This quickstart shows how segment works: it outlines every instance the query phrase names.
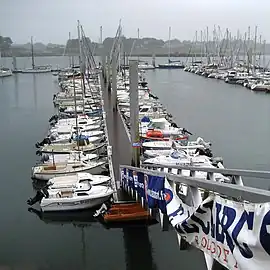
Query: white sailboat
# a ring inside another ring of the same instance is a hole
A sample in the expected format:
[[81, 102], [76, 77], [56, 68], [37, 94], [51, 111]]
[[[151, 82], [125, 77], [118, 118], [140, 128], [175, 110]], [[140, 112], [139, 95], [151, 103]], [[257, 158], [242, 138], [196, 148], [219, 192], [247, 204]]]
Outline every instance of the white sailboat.
[[1, 49], [0, 52], [0, 78], [8, 77], [13, 75], [11, 70], [8, 68], [3, 67], [2, 64]]
[[31, 54], [32, 62], [32, 66], [31, 68], [27, 68], [22, 70], [21, 73], [46, 73], [51, 72], [51, 67], [47, 66], [39, 66], [35, 65], [34, 56], [33, 42], [33, 38], [31, 36]]
[[171, 27], [169, 27], [169, 39], [168, 50], [169, 48], [168, 57], [168, 63], [163, 64], [159, 64], [158, 67], [158, 68], [163, 69], [183, 69], [184, 67], [184, 65], [178, 61], [173, 61], [170, 59], [171, 55]]

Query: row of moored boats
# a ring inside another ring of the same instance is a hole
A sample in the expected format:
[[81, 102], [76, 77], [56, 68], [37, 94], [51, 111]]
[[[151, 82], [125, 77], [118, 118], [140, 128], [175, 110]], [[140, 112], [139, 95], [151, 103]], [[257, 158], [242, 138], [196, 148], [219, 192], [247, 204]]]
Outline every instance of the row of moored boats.
[[[204, 167], [223, 167], [221, 158], [214, 158], [211, 149], [211, 143], [205, 141], [203, 138], [199, 137], [195, 140], [190, 139], [192, 134], [186, 129], [179, 126], [174, 122], [172, 117], [162, 105], [157, 96], [150, 91], [145, 80], [142, 77], [144, 73], [139, 73], [139, 87], [138, 91], [139, 103], [139, 130], [141, 141], [141, 166], [154, 165], [162, 167], [166, 169], [171, 166], [182, 165]], [[123, 72], [118, 74], [117, 83], [117, 96], [119, 109], [128, 128], [130, 128], [130, 110], [129, 87], [128, 72]], [[229, 178], [217, 173], [213, 175], [217, 181], [229, 181]], [[206, 172], [196, 172], [196, 177], [205, 178]], [[182, 173], [188, 176], [190, 172], [187, 170], [183, 170]], [[177, 173], [177, 169], [172, 169], [172, 173]]]
[[98, 71], [90, 75], [86, 78], [87, 82], [83, 86], [81, 76], [79, 71], [70, 70], [59, 74], [59, 83], [60, 91], [53, 96], [53, 101], [58, 110], [58, 114], [52, 116], [49, 120], [50, 126], [47, 137], [36, 143], [37, 150], [37, 154], [40, 158], [38, 162], [32, 169], [32, 178], [37, 186], [39, 186], [35, 197], [28, 200], [29, 206], [39, 202], [42, 211], [60, 211], [79, 210], [98, 207], [103, 203], [111, 198], [113, 191], [111, 187], [111, 177], [109, 174], [107, 152], [107, 139], [104, 131], [105, 124], [102, 111], [102, 97], [99, 80]]
[[270, 93], [270, 72], [262, 68], [258, 67], [254, 67], [252, 66], [248, 68], [246, 65], [241, 64], [235, 65], [235, 67], [229, 69], [225, 67], [213, 64], [205, 65], [193, 65], [184, 67], [184, 71], [190, 72], [208, 78], [222, 80], [227, 83], [241, 85], [253, 91], [264, 92]]

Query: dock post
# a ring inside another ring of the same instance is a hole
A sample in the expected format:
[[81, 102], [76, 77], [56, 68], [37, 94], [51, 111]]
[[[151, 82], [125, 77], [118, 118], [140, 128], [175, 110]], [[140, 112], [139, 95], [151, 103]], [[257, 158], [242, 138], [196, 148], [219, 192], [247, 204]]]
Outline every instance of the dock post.
[[131, 130], [132, 156], [131, 165], [137, 167], [141, 166], [140, 165], [140, 145], [134, 145], [140, 143], [139, 130], [139, 113], [138, 92], [138, 61], [134, 60], [130, 60], [129, 62], [130, 80], [130, 120]]
[[117, 63], [116, 56], [117, 55], [113, 54], [112, 59], [112, 99], [113, 107], [113, 111], [116, 111], [117, 109], [117, 77], [116, 79], [117, 75]]

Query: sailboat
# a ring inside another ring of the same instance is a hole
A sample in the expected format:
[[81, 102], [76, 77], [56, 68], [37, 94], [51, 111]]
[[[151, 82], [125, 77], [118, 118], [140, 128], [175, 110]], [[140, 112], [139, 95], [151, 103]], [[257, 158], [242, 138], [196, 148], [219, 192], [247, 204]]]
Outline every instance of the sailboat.
[[8, 68], [3, 67], [1, 64], [1, 49], [0, 52], [0, 78], [11, 76], [13, 75], [11, 70]]
[[24, 69], [20, 72], [23, 73], [44, 73], [51, 72], [51, 67], [47, 66], [39, 66], [35, 65], [34, 56], [33, 39], [33, 37], [31, 37], [31, 53], [32, 63], [32, 67], [30, 68]]
[[158, 68], [163, 69], [183, 69], [184, 67], [184, 65], [178, 61], [174, 61], [170, 59], [171, 53], [171, 27], [169, 27], [169, 39], [168, 50], [169, 48], [168, 57], [168, 63], [164, 64], [160, 64], [159, 63]]

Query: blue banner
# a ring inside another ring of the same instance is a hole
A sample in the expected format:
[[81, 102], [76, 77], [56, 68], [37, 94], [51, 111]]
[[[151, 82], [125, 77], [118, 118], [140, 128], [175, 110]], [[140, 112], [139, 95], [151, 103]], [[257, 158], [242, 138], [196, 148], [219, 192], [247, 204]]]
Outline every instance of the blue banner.
[[145, 188], [147, 191], [147, 199], [148, 207], [150, 208], [154, 208], [158, 207], [162, 212], [162, 213], [166, 213], [166, 202], [164, 196], [164, 182], [165, 178], [163, 177], [148, 175], [144, 174], [144, 180]]
[[147, 203], [149, 208], [158, 208], [164, 213], [166, 213], [166, 203], [167, 195], [165, 187], [164, 189], [164, 184], [165, 178], [156, 176], [148, 175], [141, 172], [138, 172], [124, 168], [121, 171], [121, 181], [122, 185], [125, 189], [129, 188], [137, 192], [139, 198], [143, 198], [146, 203]]
[[144, 174], [141, 172], [137, 172], [137, 180], [138, 184], [137, 185], [137, 190], [136, 188], [139, 197], [144, 198], [145, 200], [146, 195], [145, 197], [146, 192], [145, 191], [144, 178]]
[[128, 178], [127, 181], [128, 187], [134, 190], [134, 185], [133, 174], [133, 170], [126, 170], [128, 171], [127, 174]]

